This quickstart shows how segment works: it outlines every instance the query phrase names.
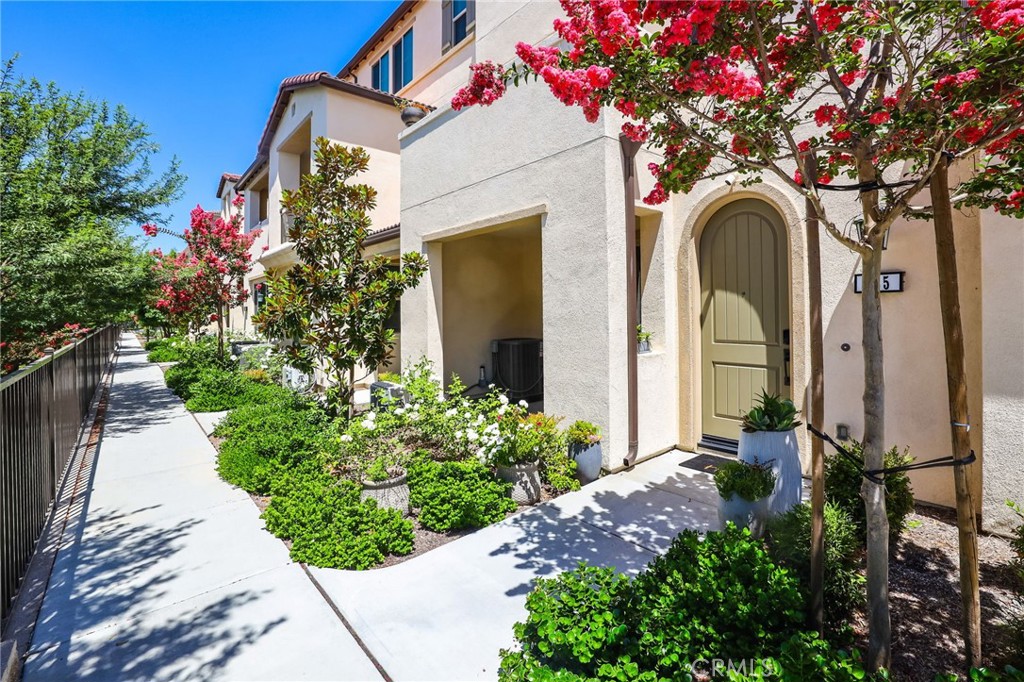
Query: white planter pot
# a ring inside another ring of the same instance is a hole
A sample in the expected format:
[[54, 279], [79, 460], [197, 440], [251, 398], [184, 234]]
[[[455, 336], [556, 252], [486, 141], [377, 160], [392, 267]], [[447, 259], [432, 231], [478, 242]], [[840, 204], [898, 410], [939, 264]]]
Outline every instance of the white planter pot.
[[541, 488], [541, 482], [537, 462], [518, 464], [509, 467], [497, 466], [496, 473], [498, 478], [513, 485], [511, 492], [512, 499], [519, 504], [534, 504], [540, 500]]
[[408, 515], [410, 508], [410, 490], [407, 483], [407, 475], [403, 474], [380, 482], [368, 481], [362, 481], [361, 500], [374, 499], [378, 507], [395, 509], [404, 515]]
[[770, 462], [776, 477], [776, 481], [774, 489], [767, 499], [768, 509], [772, 516], [784, 513], [802, 501], [802, 474], [797, 440], [793, 430], [788, 431], [740, 432], [738, 451], [738, 460], [751, 464], [762, 464]]
[[764, 532], [769, 514], [768, 497], [752, 501], [748, 501], [739, 495], [735, 494], [728, 500], [719, 496], [718, 511], [719, 520], [723, 528], [730, 521], [739, 527], [747, 527], [755, 538], [760, 538]]

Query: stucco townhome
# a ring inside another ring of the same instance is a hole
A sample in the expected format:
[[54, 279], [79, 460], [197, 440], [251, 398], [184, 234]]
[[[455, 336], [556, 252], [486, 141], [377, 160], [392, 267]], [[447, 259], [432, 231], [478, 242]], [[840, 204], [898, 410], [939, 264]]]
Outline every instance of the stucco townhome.
[[[551, 414], [597, 422], [605, 430], [605, 466], [617, 470], [629, 453], [627, 356], [632, 352], [626, 314], [627, 232], [635, 236], [639, 286], [638, 314], [643, 328], [652, 333], [652, 352], [637, 354], [638, 458], [674, 448], [731, 450], [739, 433], [739, 418], [763, 387], [804, 405], [809, 381], [809, 303], [803, 199], [770, 177], [748, 189], [710, 180], [658, 207], [626, 202], [626, 183], [634, 182], [632, 197], [642, 197], [654, 186], [646, 164], [658, 158], [656, 149], [639, 151], [632, 181], [623, 158], [619, 114], [607, 109], [595, 125], [556, 101], [541, 83], [515, 88], [495, 106], [454, 111], [448, 104], [475, 61], [512, 62], [516, 42], [555, 43], [551, 22], [561, 14], [555, 2], [405, 2], [336, 75], [310, 74], [283, 82], [255, 161], [234, 187], [246, 195], [247, 226], [267, 221], [269, 250], [259, 258], [263, 271], [288, 266], [291, 248], [281, 238], [280, 193], [310, 169], [310, 141], [319, 135], [369, 148], [374, 169], [362, 179], [379, 188], [381, 201], [373, 223], [387, 239], [369, 248], [394, 253], [416, 250], [429, 256], [429, 274], [401, 301], [401, 362], [429, 358], [443, 377], [456, 372], [466, 384], [517, 381], [495, 351], [501, 339], [521, 339], [542, 369], [542, 381], [523, 388]], [[996, 529], [1012, 522], [1003, 501], [1024, 494], [1024, 310], [1024, 224], [986, 211], [955, 214], [970, 388], [976, 500], [985, 527]], [[922, 220], [894, 225], [882, 269], [903, 274], [903, 290], [883, 296], [887, 397], [887, 439], [923, 460], [948, 454], [950, 446], [933, 228]], [[856, 256], [826, 236], [821, 238], [827, 431], [862, 434], [862, 357]], [[918, 500], [948, 506], [954, 501], [951, 469], [942, 467], [912, 474]], [[435, 107], [425, 118], [406, 129], [385, 92]], [[858, 206], [838, 192], [826, 209], [839, 225], [854, 217]], [[805, 461], [810, 449], [807, 433], [800, 434]]]

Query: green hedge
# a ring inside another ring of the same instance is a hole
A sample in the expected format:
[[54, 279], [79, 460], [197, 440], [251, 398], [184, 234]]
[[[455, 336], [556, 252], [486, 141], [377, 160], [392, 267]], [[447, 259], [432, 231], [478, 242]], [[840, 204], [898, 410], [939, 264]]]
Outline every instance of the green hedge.
[[316, 472], [324, 469], [324, 452], [331, 446], [327, 420], [321, 410], [303, 405], [295, 399], [287, 397], [278, 402], [243, 406], [230, 413], [215, 429], [214, 435], [225, 437], [218, 454], [218, 471], [223, 479], [248, 491], [258, 494], [269, 494], [278, 479], [286, 476], [292, 471]]
[[186, 408], [194, 412], [210, 412], [236, 409], [244, 405], [276, 402], [285, 399], [291, 390], [274, 384], [267, 384], [247, 377], [236, 371], [207, 368], [198, 374], [197, 379], [188, 385], [187, 391]]
[[505, 682], [622, 680], [650, 682], [691, 679], [690, 672], [708, 672], [700, 667], [712, 659], [732, 659], [737, 662], [762, 659], [761, 668], [735, 672], [725, 679], [740, 681], [762, 679], [848, 681], [865, 678], [857, 658], [830, 649], [829, 644], [802, 630], [805, 620], [797, 578], [770, 558], [763, 544], [730, 524], [725, 530], [700, 536], [691, 530], [679, 535], [664, 556], [658, 557], [632, 582], [609, 568], [580, 567], [551, 579], [540, 579], [527, 599], [528, 618], [514, 627], [518, 651], [503, 650], [499, 678]]
[[511, 485], [495, 479], [488, 468], [476, 459], [462, 461], [434, 462], [422, 455], [413, 459], [408, 468], [408, 480], [412, 505], [419, 508], [418, 520], [426, 528], [439, 532], [468, 528], [479, 528], [498, 521], [516, 509], [516, 505], [509, 495]]
[[414, 537], [412, 523], [395, 510], [378, 507], [373, 500], [360, 501], [360, 485], [350, 481], [340, 481], [325, 473], [311, 474], [292, 474], [277, 481], [269, 506], [263, 514], [268, 529], [277, 536], [292, 542], [290, 553], [293, 560], [323, 567], [346, 569], [367, 569], [379, 564], [387, 555], [404, 555], [412, 552]]

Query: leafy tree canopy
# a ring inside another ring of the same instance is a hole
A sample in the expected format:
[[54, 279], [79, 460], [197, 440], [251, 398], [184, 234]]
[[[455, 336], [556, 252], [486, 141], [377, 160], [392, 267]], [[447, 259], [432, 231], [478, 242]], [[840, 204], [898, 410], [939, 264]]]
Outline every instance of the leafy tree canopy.
[[68, 322], [93, 326], [115, 320], [138, 308], [149, 288], [151, 258], [125, 234], [126, 226], [158, 218], [157, 209], [179, 196], [184, 180], [174, 159], [164, 172], [156, 176], [150, 163], [158, 148], [145, 125], [121, 107], [62, 91], [57, 85], [17, 76], [14, 59], [8, 61], [0, 78], [0, 216], [0, 298], [4, 339], [18, 339], [55, 329]]

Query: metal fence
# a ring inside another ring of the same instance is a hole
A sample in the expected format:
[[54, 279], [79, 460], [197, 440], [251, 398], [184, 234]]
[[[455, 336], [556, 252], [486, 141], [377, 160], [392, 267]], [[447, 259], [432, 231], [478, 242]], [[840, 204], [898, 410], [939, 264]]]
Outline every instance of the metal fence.
[[63, 475], [77, 443], [82, 424], [104, 372], [113, 356], [119, 334], [118, 327], [108, 326], [70, 345], [64, 347], [0, 381], [0, 490], [0, 594], [2, 598], [2, 619], [7, 616], [52, 506]]

